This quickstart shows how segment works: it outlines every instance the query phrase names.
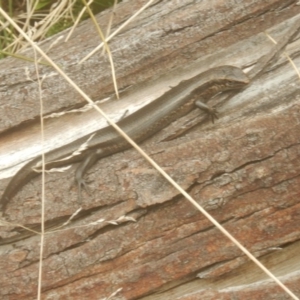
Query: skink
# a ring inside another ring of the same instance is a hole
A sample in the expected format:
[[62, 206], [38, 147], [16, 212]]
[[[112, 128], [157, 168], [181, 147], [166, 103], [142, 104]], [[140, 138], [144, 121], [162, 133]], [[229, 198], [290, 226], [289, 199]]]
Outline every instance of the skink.
[[[208, 99], [213, 95], [222, 91], [235, 89], [243, 87], [250, 82], [248, 78], [241, 69], [231, 66], [223, 66], [213, 68], [198, 75], [190, 79], [182, 81], [177, 85], [148, 105], [118, 122], [118, 124], [135, 142], [140, 142], [146, 139], [178, 118], [183, 116], [189, 112], [196, 106], [206, 110], [210, 113], [214, 113], [207, 106], [200, 102], [201, 99]], [[79, 198], [81, 201], [81, 186], [86, 186], [82, 177], [88, 168], [92, 166], [95, 161], [99, 159], [124, 150], [131, 146], [111, 127], [109, 126], [95, 132], [93, 138], [89, 141], [87, 149], [83, 150], [80, 154], [59, 162], [59, 160], [70, 155], [82, 145], [92, 134], [83, 137], [69, 144], [46, 153], [45, 157], [47, 170], [53, 168], [84, 160], [82, 164], [77, 168], [75, 175], [79, 190]], [[39, 156], [34, 159], [22, 167], [11, 180], [4, 192], [0, 200], [0, 209], [4, 211], [6, 206], [9, 201], [17, 192], [24, 185], [39, 174], [32, 169], [41, 161], [41, 157]]]

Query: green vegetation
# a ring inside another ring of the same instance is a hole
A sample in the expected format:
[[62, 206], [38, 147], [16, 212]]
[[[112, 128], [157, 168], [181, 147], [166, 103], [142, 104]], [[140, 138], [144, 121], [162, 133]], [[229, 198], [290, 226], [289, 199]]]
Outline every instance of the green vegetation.
[[[65, 29], [72, 26], [77, 19], [83, 20], [90, 17], [86, 10], [81, 14], [85, 7], [83, 1], [79, 0], [63, 0], [59, 1], [55, 0], [34, 0], [30, 1], [18, 0], [0, 0], [0, 7], [35, 41], [40, 41]], [[0, 14], [0, 59], [8, 55], [12, 55], [27, 45], [24, 40], [8, 21]], [[94, 15], [114, 4], [114, 0], [95, 0], [89, 5]], [[27, 5], [29, 1], [29, 7]]]

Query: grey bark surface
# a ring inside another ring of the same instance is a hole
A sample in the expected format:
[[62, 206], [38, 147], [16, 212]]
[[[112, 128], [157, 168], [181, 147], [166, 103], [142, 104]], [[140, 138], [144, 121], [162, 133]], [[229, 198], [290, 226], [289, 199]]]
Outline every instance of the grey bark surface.
[[[132, 149], [103, 159], [90, 169], [86, 177], [91, 190], [90, 194], [84, 193], [83, 209], [75, 219], [61, 231], [47, 234], [45, 240], [43, 278], [43, 299], [101, 299], [122, 288], [113, 299], [268, 299], [281, 299], [288, 296], [271, 281], [193, 207]], [[300, 212], [299, 193], [300, 83], [296, 72], [282, 55], [278, 60], [245, 89], [226, 101], [226, 94], [210, 100], [209, 104], [218, 107], [219, 120], [212, 125], [204, 114], [197, 110], [170, 125], [141, 145], [168, 173], [221, 223], [299, 296], [299, 263]], [[179, 82], [209, 68], [224, 64], [239, 66], [247, 72], [261, 56], [266, 54], [275, 46], [262, 31], [266, 31], [277, 41], [300, 22], [299, 14], [300, 8], [294, 1], [217, 1], [157, 1], [110, 42], [120, 90], [127, 88], [120, 100], [110, 100], [100, 106], [117, 120], [127, 108], [130, 113], [154, 99]], [[0, 189], [4, 188], [23, 162], [37, 155], [40, 149], [39, 106], [38, 89], [33, 65], [11, 58], [0, 61], [1, 100], [0, 139], [1, 174]], [[28, 236], [28, 232], [14, 225], [19, 223], [37, 230], [40, 218], [41, 177], [29, 182], [10, 202], [4, 217], [12, 225], [0, 227], [0, 264], [2, 268], [0, 294], [3, 299], [30, 299], [36, 296], [40, 236]], [[91, 21], [79, 25], [70, 41], [58, 43], [48, 53], [95, 101], [114, 93], [107, 57], [99, 52], [81, 65], [76, 64], [100, 43]], [[48, 231], [64, 222], [79, 208], [76, 186], [72, 185], [75, 165], [69, 171], [46, 175], [46, 226]], [[46, 151], [87, 134], [106, 124], [94, 110], [72, 113], [46, 120]], [[46, 115], [84, 106], [84, 100], [59, 76], [52, 76], [43, 81], [43, 98]], [[118, 5], [114, 20], [115, 29], [147, 1], [128, 1]], [[300, 39], [295, 37], [286, 50], [298, 67], [300, 63], [299, 53]], [[110, 10], [96, 17], [103, 29], [108, 21]], [[42, 66], [39, 74], [48, 74], [52, 69]], [[46, 50], [56, 37], [41, 44]], [[178, 132], [192, 126], [178, 137], [171, 139]], [[34, 81], [25, 78], [25, 66], [29, 75]], [[119, 217], [134, 217], [136, 222]], [[109, 221], [119, 220], [118, 226]], [[34, 56], [29, 49], [25, 54]]]

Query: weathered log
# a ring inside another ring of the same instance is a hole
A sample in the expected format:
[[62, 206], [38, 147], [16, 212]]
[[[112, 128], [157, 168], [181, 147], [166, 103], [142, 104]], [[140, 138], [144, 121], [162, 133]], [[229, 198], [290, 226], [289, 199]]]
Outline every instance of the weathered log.
[[[87, 176], [91, 191], [90, 195], [84, 193], [83, 210], [64, 230], [46, 235], [43, 268], [43, 299], [101, 299], [122, 288], [115, 299], [226, 299], [234, 296], [238, 299], [281, 299], [288, 296], [272, 282], [208, 221], [132, 149], [103, 159], [90, 169]], [[142, 144], [142, 148], [242, 243], [289, 286], [294, 293], [300, 296], [298, 263], [299, 259], [300, 216], [299, 161], [300, 151], [299, 98], [300, 82], [294, 69], [283, 56], [247, 87], [226, 101], [226, 94], [211, 99], [209, 103], [218, 107], [219, 119], [214, 125], [198, 110], [175, 122]], [[119, 87], [127, 89], [120, 100], [111, 100], [100, 106], [118, 119], [129, 106], [130, 112], [151, 101], [182, 80], [215, 66], [227, 64], [241, 67], [247, 72], [261, 56], [266, 54], [275, 46], [262, 31], [266, 31], [278, 41], [300, 22], [299, 14], [300, 8], [295, 1], [242, 1], [215, 1], [157, 1], [109, 43], [114, 59]], [[0, 151], [2, 167], [0, 187], [3, 190], [21, 163], [37, 155], [40, 150], [39, 99], [37, 83], [26, 79], [24, 67], [28, 67], [30, 76], [34, 79], [35, 70], [33, 65], [9, 58], [1, 61], [1, 120]], [[2, 299], [30, 299], [36, 296], [40, 235], [29, 236], [27, 231], [12, 225], [1, 228], [0, 257], [2, 271], [0, 277], [1, 287], [0, 291]], [[98, 53], [81, 65], [76, 64], [99, 43], [91, 21], [82, 22], [69, 42], [62, 42], [53, 47], [49, 54], [93, 99], [101, 99], [114, 92], [107, 58]], [[72, 185], [76, 165], [66, 172], [46, 175], [46, 226], [48, 230], [64, 222], [79, 208], [76, 186]], [[68, 114], [46, 121], [46, 150], [52, 149], [106, 125], [96, 112], [91, 110], [85, 113]], [[29, 182], [9, 203], [4, 217], [8, 222], [22, 224], [36, 229], [40, 221], [41, 177]], [[43, 84], [43, 98], [46, 115], [85, 105], [83, 100], [60, 76], [48, 77]], [[115, 29], [146, 1], [130, 1], [118, 5], [115, 17]], [[296, 38], [286, 49], [297, 66], [300, 62], [298, 55], [300, 40]], [[110, 10], [97, 16], [100, 25], [105, 28]], [[134, 217], [137, 221], [121, 220], [118, 227], [108, 222], [124, 216]], [[177, 138], [169, 138], [192, 122], [196, 124]], [[42, 66], [39, 74], [49, 73], [51, 68]], [[42, 43], [46, 50], [56, 37]], [[106, 221], [90, 225], [103, 217]], [[29, 49], [25, 54], [34, 56]]]

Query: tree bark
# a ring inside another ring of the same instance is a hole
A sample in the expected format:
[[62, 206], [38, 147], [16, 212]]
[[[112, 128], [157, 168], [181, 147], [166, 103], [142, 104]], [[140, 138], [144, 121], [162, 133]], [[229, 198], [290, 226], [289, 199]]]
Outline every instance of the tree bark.
[[[46, 176], [46, 228], [43, 268], [43, 299], [102, 299], [117, 291], [115, 299], [276, 299], [287, 297], [284, 291], [270, 280], [203, 216], [152, 168], [134, 149], [101, 159], [86, 175], [91, 190], [90, 195], [84, 192], [83, 209], [70, 223], [54, 233], [49, 232], [63, 223], [79, 208], [76, 186], [72, 185], [76, 165], [64, 173], [54, 173]], [[300, 136], [299, 113], [299, 77], [283, 55], [246, 88], [228, 99], [225, 93], [210, 100], [209, 104], [218, 108], [219, 120], [212, 125], [202, 111], [196, 110], [165, 128], [141, 145], [144, 150], [229, 231], [296, 294], [300, 297], [299, 256], [300, 219], [299, 140]], [[126, 89], [120, 100], [111, 99], [100, 106], [117, 120], [128, 108], [129, 114], [155, 99], [176, 84], [203, 71], [219, 65], [234, 65], [249, 71], [261, 56], [268, 54], [274, 45], [263, 32], [267, 31], [277, 42], [300, 22], [299, 7], [295, 1], [223, 1], [157, 1], [131, 23], [109, 43], [113, 56], [119, 89]], [[37, 155], [40, 151], [39, 104], [40, 99], [34, 65], [9, 58], [0, 62], [1, 93], [0, 150], [2, 167], [0, 187], [3, 191], [10, 179], [25, 161]], [[15, 223], [37, 229], [40, 222], [41, 178], [35, 178], [22, 188], [8, 204], [4, 219], [11, 224], [1, 228], [0, 263], [2, 267], [0, 295], [4, 299], [33, 299], [36, 294], [38, 275], [40, 236], [30, 234]], [[70, 40], [56, 44], [48, 53], [84, 91], [96, 100], [114, 94], [108, 58], [99, 52], [82, 64], [77, 63], [99, 44], [96, 31], [89, 20], [79, 26]], [[107, 125], [95, 111], [66, 113], [66, 109], [79, 109], [85, 102], [59, 75], [44, 79], [42, 97], [45, 115], [61, 112], [61, 116], [45, 120], [46, 152]], [[131, 1], [118, 4], [114, 17], [114, 31], [147, 1]], [[296, 37], [286, 49], [296, 65], [300, 64], [299, 52], [300, 40]], [[105, 29], [111, 10], [96, 16], [100, 26]], [[56, 37], [42, 43], [42, 48], [47, 50]], [[39, 70], [41, 76], [52, 70], [42, 65]], [[32, 51], [27, 50], [26, 55], [34, 57]]]

